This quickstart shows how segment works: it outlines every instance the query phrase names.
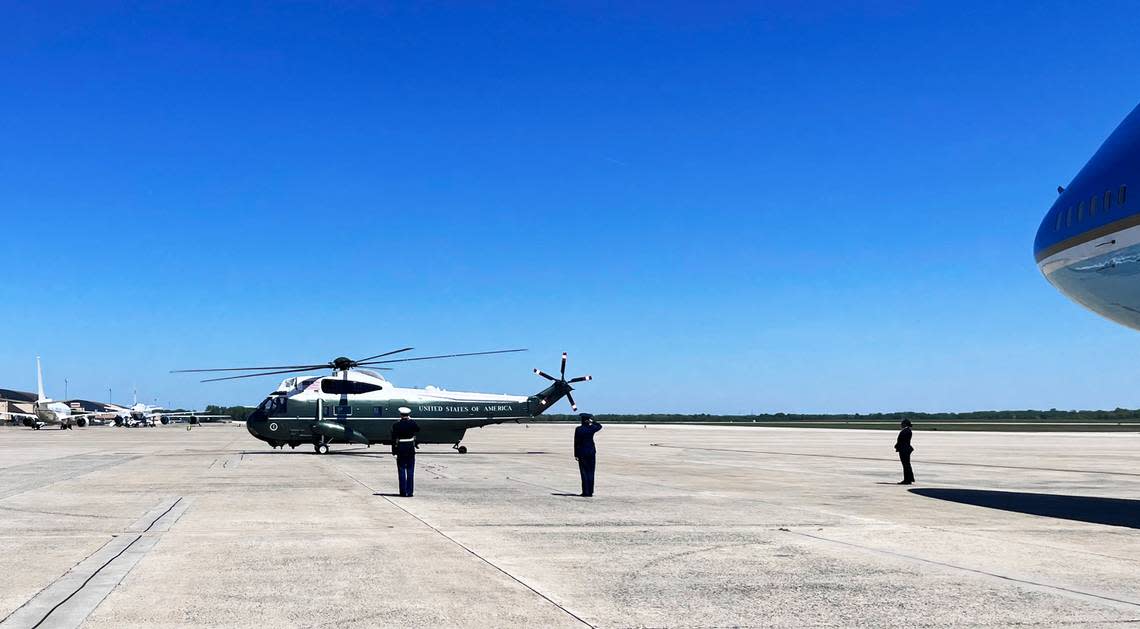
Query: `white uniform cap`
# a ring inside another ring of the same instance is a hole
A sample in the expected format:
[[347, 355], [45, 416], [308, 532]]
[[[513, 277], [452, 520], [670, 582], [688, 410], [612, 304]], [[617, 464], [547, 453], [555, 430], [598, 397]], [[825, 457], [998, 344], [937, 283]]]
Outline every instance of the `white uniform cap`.
[[398, 410], [399, 414], [404, 415], [410, 415], [412, 410], [408, 407], [399, 407]]

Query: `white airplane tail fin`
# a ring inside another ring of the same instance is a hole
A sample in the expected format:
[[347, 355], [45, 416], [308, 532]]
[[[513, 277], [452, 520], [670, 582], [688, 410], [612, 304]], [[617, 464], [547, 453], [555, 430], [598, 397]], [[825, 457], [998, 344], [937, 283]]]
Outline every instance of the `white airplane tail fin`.
[[36, 357], [37, 375], [37, 390], [38, 396], [37, 401], [40, 402], [46, 401], [43, 383], [42, 372], [39, 355]]

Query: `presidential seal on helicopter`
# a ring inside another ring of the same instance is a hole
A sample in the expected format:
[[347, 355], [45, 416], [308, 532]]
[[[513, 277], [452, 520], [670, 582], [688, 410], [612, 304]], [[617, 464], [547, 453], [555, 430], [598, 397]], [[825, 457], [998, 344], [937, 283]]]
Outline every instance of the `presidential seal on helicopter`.
[[542, 414], [563, 397], [577, 410], [572, 394], [574, 384], [591, 380], [592, 375], [566, 379], [567, 354], [563, 352], [559, 378], [534, 368], [534, 373], [552, 382], [544, 389], [531, 396], [508, 395], [444, 390], [436, 387], [416, 388], [398, 387], [377, 372], [394, 363], [527, 351], [518, 349], [404, 358], [389, 357], [414, 349], [409, 347], [355, 360], [343, 357], [319, 364], [266, 367], [178, 370], [171, 373], [250, 372], [238, 375], [207, 379], [202, 382], [326, 370], [333, 372], [323, 376], [294, 376], [287, 378], [247, 417], [246, 426], [250, 434], [276, 448], [311, 444], [317, 453], [326, 454], [332, 444], [390, 444], [392, 423], [398, 419], [400, 406], [410, 408], [422, 431], [416, 436], [418, 444], [448, 444], [463, 454], [468, 450], [461, 443], [467, 429], [534, 417]]

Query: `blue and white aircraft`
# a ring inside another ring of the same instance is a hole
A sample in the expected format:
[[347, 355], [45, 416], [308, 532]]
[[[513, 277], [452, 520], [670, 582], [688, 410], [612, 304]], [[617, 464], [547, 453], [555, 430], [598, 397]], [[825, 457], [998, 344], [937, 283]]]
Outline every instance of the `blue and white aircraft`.
[[1135, 329], [1140, 329], [1140, 198], [1130, 199], [1129, 186], [1134, 188], [1133, 194], [1140, 194], [1140, 150], [1140, 106], [1133, 110], [1107, 139], [1066, 188], [1059, 188], [1059, 196], [1041, 223], [1035, 240], [1034, 251], [1038, 267], [1051, 284], [1072, 300], [1109, 319]]

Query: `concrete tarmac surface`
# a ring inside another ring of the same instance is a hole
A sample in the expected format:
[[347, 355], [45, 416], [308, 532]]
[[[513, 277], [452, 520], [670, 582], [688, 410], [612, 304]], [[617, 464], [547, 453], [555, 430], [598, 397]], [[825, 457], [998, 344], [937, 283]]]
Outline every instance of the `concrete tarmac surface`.
[[417, 460], [415, 498], [397, 497], [395, 463], [385, 447], [335, 446], [331, 455], [314, 455], [311, 447], [273, 451], [237, 425], [171, 426], [147, 429], [0, 430], [0, 627], [583, 627], [1119, 626], [1140, 624], [1140, 434], [915, 432], [915, 486], [900, 486], [893, 432], [819, 429], [608, 425], [600, 432], [596, 498], [581, 498], [571, 449], [573, 425], [508, 425], [468, 431], [468, 455], [440, 446], [423, 446]]

